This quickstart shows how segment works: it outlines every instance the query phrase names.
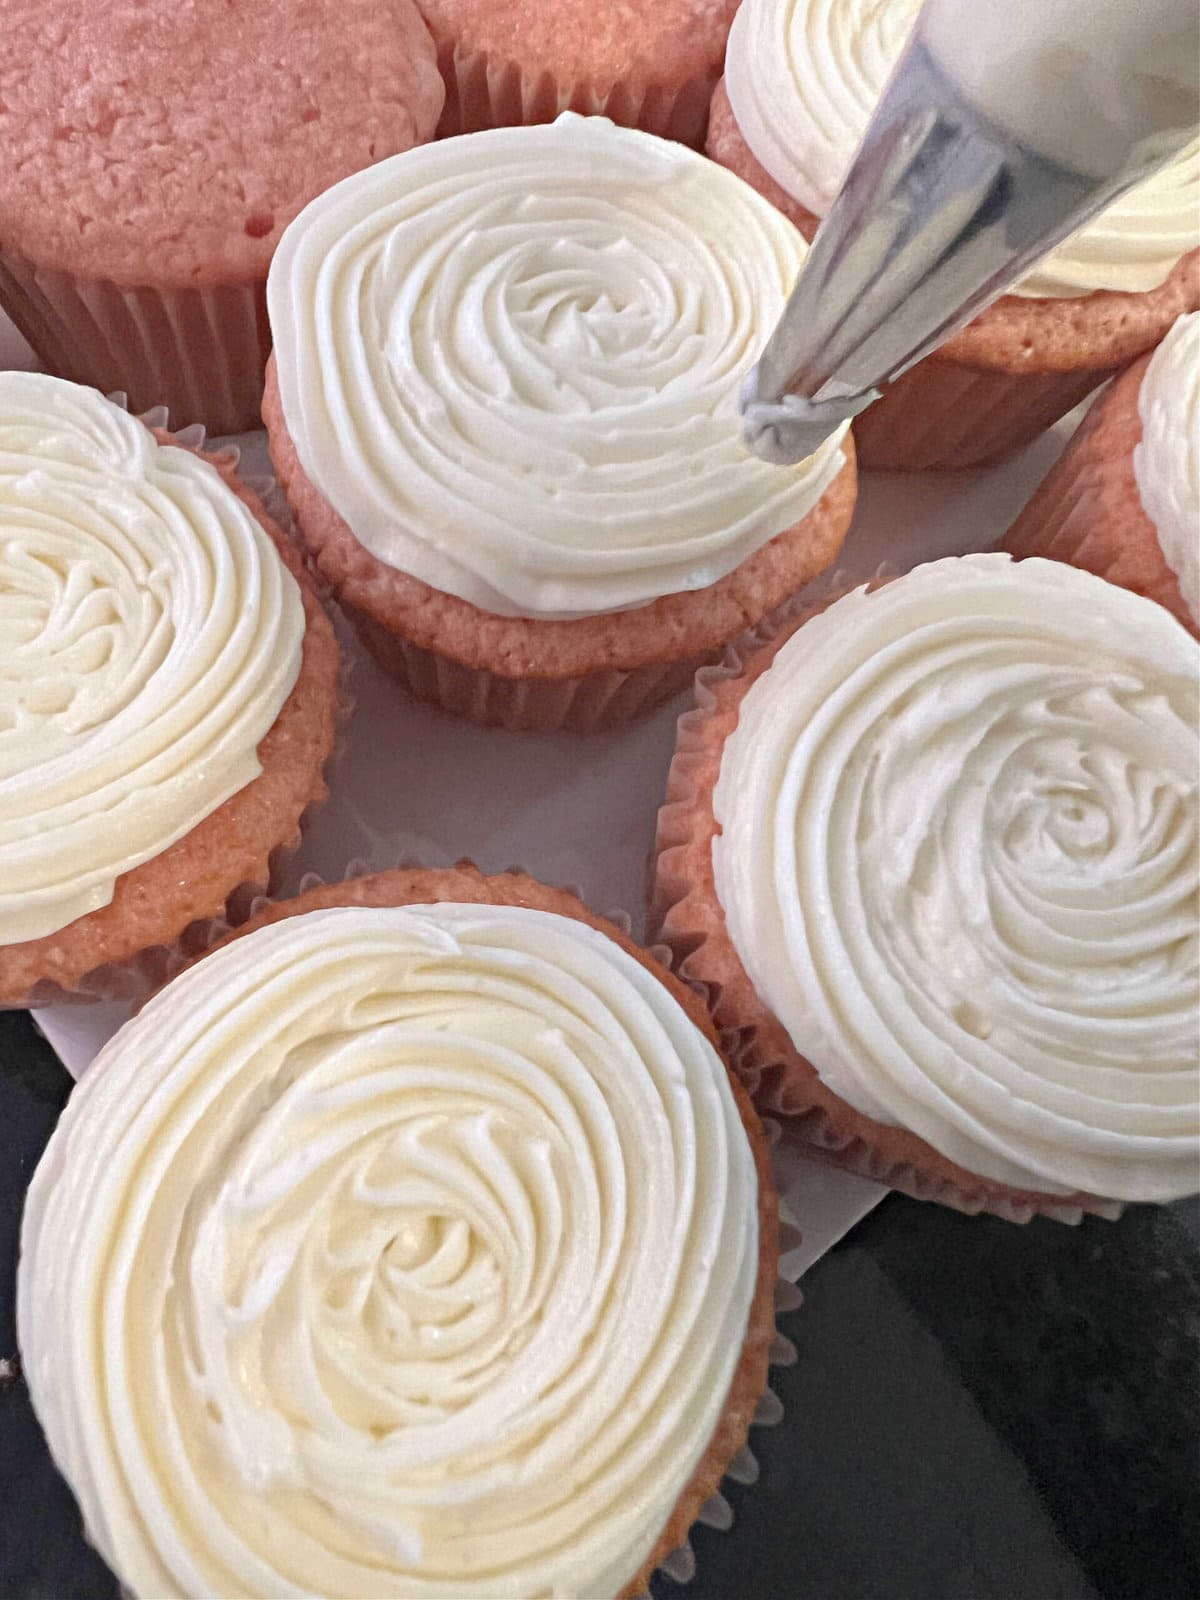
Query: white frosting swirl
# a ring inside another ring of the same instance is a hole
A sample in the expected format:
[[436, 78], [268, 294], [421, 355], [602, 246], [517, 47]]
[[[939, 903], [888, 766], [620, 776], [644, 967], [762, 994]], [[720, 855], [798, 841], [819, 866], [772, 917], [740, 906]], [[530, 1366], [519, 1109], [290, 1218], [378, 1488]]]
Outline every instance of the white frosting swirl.
[[267, 535], [213, 467], [184, 449], [160, 446], [140, 422], [90, 389], [33, 373], [0, 372], [0, 735], [0, 945], [46, 936], [111, 901], [116, 878], [168, 847], [259, 774], [256, 746], [275, 720], [299, 671], [304, 627], [302, 597]]
[[1138, 404], [1144, 435], [1134, 451], [1133, 466], [1143, 507], [1155, 526], [1164, 558], [1178, 579], [1180, 591], [1193, 619], [1200, 624], [1200, 312], [1180, 317], [1155, 352], [1141, 381]]
[[76, 1090], [31, 1184], [22, 1237], [18, 1319], [26, 1374], [48, 1438], [101, 1552], [139, 1596], [614, 1596], [646, 1560], [714, 1432], [742, 1349], [758, 1270], [755, 1162], [720, 1058], [660, 981], [606, 936], [563, 916], [512, 907], [449, 904], [402, 909], [339, 908], [287, 918], [209, 956], [158, 995], [113, 1039]]
[[1066, 565], [981, 554], [934, 562], [870, 594], [857, 590], [802, 626], [746, 694], [723, 756], [713, 807], [724, 832], [714, 842], [715, 881], [732, 940], [756, 990], [832, 1090], [866, 1115], [914, 1131], [949, 1158], [985, 1178], [1045, 1192], [1080, 1190], [1119, 1200], [1166, 1200], [1195, 1190], [1200, 1157], [1197, 928], [1200, 645], [1160, 606]]
[[[741, 135], [760, 164], [793, 197], [820, 218], [829, 211], [890, 74], [905, 45], [920, 9], [920, 0], [742, 0], [731, 29], [725, 64], [725, 84]], [[1050, 253], [1010, 294], [1040, 298], [1077, 297], [1099, 290], [1145, 292], [1161, 286], [1182, 256], [1200, 244], [1200, 144], [1197, 140], [1166, 167], [1129, 192]]]
[[840, 431], [809, 460], [781, 472], [748, 452], [741, 439], [737, 392], [780, 315], [807, 249], [799, 233], [750, 187], [687, 148], [599, 119], [564, 115], [552, 126], [510, 128], [440, 141], [370, 167], [317, 197], [288, 228], [272, 264], [268, 293], [282, 408], [304, 471], [368, 549], [386, 563], [495, 614], [569, 617], [624, 609], [715, 582], [810, 511], [841, 467]]
[[790, 195], [820, 219], [830, 209], [891, 72], [909, 38], [922, 0], [742, 0], [730, 30], [725, 62], [725, 85], [739, 130], [758, 162]]

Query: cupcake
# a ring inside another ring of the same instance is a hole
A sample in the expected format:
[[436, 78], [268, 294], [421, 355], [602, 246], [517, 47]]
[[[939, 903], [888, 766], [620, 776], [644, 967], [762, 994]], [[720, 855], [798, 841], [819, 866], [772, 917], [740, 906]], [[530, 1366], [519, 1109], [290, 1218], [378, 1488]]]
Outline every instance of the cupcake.
[[[1200, 306], [1200, 140], [1164, 169], [1135, 188], [1043, 259], [1030, 275], [922, 362], [888, 386], [882, 398], [854, 420], [860, 465], [885, 470], [955, 469], [998, 460], [1032, 441], [1116, 371], [1156, 346], [1179, 315]], [[810, 239], [831, 205], [919, 10], [919, 0], [744, 0], [731, 30], [724, 77], [714, 96], [707, 145], [709, 154], [776, 204]]]
[[1200, 631], [1200, 313], [1180, 318], [1155, 352], [1130, 366], [1092, 406], [1067, 448], [1008, 533], [1002, 547], [1019, 557], [1041, 555], [1084, 568], [1163, 604], [1194, 633]]
[[1023, 1220], [1040, 1211], [1069, 1219], [1125, 1201], [1163, 1201], [1195, 1192], [1200, 1171], [1197, 886], [1200, 647], [1163, 608], [1065, 564], [988, 554], [936, 561], [871, 591], [861, 588], [751, 644], [726, 671], [703, 676], [697, 710], [684, 717], [658, 832], [657, 912], [682, 974], [705, 991], [731, 1060], [760, 1104], [789, 1116], [814, 1154], [921, 1197]]
[[273, 852], [295, 844], [304, 810], [325, 794], [322, 770], [333, 743], [338, 655], [330, 624], [296, 553], [233, 471], [232, 460], [179, 447], [94, 392], [41, 374], [0, 372], [0, 790], [0, 1008], [127, 994], [161, 977], [163, 956], [210, 919], [235, 912], [230, 899], [245, 885], [265, 885]]
[[134, 1596], [628, 1596], [641, 1594], [654, 1566], [678, 1545], [742, 1442], [764, 1385], [773, 1326], [776, 1208], [762, 1128], [718, 1056], [702, 1005], [651, 958], [569, 896], [515, 875], [490, 878], [465, 869], [383, 873], [276, 905], [173, 981], [112, 1039], [75, 1091], [30, 1186], [22, 1233], [17, 1312], [24, 1370], [53, 1454], [79, 1500], [88, 1534]]
[[412, 0], [267, 0], [231, 7], [227, 0], [119, 0], [65, 7], [56, 0], [5, 0], [0, 94], [0, 304], [52, 372], [107, 391], [125, 391], [135, 411], [165, 403], [177, 426], [201, 420], [212, 434], [256, 427], [269, 340], [263, 290], [270, 258], [284, 228], [311, 197], [349, 173], [432, 137], [444, 98], [431, 39]]
[[836, 559], [856, 499], [852, 446], [844, 427], [807, 461], [786, 470], [760, 461], [743, 446], [737, 392], [783, 306], [807, 247], [798, 232], [746, 185], [682, 146], [569, 113], [551, 126], [503, 129], [443, 141], [370, 168], [313, 201], [287, 231], [272, 266], [268, 295], [275, 347], [263, 405], [272, 459], [308, 546], [370, 650], [413, 694], [484, 723], [545, 730], [611, 727], [685, 689], [695, 669]]
[[703, 138], [712, 91], [720, 75], [728, 31], [737, 0], [543, 0], [417, 0], [434, 39], [447, 96], [438, 132], [443, 136], [503, 126], [552, 122], [564, 110], [601, 115], [619, 123], [698, 147]]

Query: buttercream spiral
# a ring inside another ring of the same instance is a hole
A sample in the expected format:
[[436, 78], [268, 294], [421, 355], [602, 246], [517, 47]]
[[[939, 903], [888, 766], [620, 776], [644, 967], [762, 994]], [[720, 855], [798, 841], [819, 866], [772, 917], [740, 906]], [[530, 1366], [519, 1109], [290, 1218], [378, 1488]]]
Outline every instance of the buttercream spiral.
[[365, 546], [386, 563], [494, 614], [567, 617], [620, 610], [713, 583], [808, 513], [840, 469], [842, 429], [807, 461], [781, 472], [745, 450], [737, 406], [739, 387], [776, 323], [807, 250], [801, 235], [748, 185], [681, 145], [570, 113], [551, 126], [503, 129], [437, 142], [368, 168], [314, 200], [288, 229], [272, 264], [268, 292], [282, 410], [304, 471]]
[[1138, 402], [1143, 434], [1134, 451], [1133, 464], [1142, 505], [1156, 528], [1164, 558], [1177, 577], [1180, 591], [1193, 619], [1200, 624], [1200, 312], [1179, 318], [1152, 357], [1140, 385]]
[[1194, 1191], [1200, 1157], [1197, 927], [1200, 646], [1162, 607], [1066, 565], [983, 554], [932, 563], [871, 593], [855, 591], [800, 627], [746, 694], [723, 757], [713, 806], [723, 830], [713, 848], [717, 890], [736, 951], [760, 995], [829, 1087], [860, 1112], [917, 1133], [944, 1155], [982, 1177], [1041, 1192], [1083, 1191], [1117, 1200], [1166, 1200]]
[[33, 373], [5, 372], [0, 381], [0, 945], [39, 938], [110, 902], [117, 877], [168, 847], [260, 773], [256, 747], [275, 719], [299, 671], [305, 617], [299, 591], [263, 529], [212, 466], [185, 449], [161, 446], [140, 422], [90, 389]]
[[[920, 0], [743, 0], [732, 25], [725, 63], [725, 84], [741, 135], [760, 164], [793, 197], [820, 218], [829, 210], [892, 70], [908, 39], [920, 9]], [[1051, 252], [1010, 294], [1037, 298], [1077, 297], [1099, 290], [1145, 292], [1161, 286], [1183, 255], [1200, 245], [1200, 139], [1160, 171], [1138, 185]]]
[[24, 1223], [19, 1299], [21, 1344], [35, 1406], [97, 1546], [139, 1596], [614, 1596], [645, 1562], [714, 1431], [741, 1352], [758, 1269], [755, 1162], [720, 1058], [659, 979], [606, 936], [565, 916], [506, 906], [448, 904], [402, 909], [341, 908], [298, 915], [259, 930], [192, 967], [119, 1032], [78, 1086], [32, 1182]]

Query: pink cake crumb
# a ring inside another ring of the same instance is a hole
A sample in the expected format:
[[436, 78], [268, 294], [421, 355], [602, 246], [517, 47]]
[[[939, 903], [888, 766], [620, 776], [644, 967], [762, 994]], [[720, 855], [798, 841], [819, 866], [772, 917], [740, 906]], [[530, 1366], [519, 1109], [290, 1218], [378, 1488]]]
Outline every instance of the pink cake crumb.
[[432, 42], [413, 0], [103, 0], [67, 6], [59, 0], [4, 0], [0, 66], [0, 248], [77, 277], [165, 289], [254, 282], [263, 278], [282, 230], [311, 197], [353, 171], [426, 140], [434, 133], [444, 96]]

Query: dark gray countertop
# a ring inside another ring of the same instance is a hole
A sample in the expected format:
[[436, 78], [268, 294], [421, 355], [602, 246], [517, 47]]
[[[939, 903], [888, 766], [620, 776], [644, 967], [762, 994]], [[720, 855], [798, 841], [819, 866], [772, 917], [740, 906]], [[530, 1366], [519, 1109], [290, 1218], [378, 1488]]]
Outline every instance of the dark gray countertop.
[[[727, 1489], [737, 1517], [732, 1533], [696, 1530], [697, 1577], [685, 1590], [659, 1575], [656, 1600], [1148, 1600], [1189, 1600], [1200, 1591], [1200, 1237], [1196, 1205], [1132, 1209], [1115, 1225], [1090, 1219], [1076, 1229], [1040, 1221], [1021, 1228], [893, 1196], [805, 1276], [805, 1306], [783, 1323], [798, 1349], [798, 1364], [772, 1375], [786, 1412], [781, 1426], [752, 1435], [762, 1474], [755, 1487]], [[20, 1377], [0, 1383], [0, 1595], [9, 1600], [111, 1600], [117, 1585], [81, 1537], [75, 1504], [50, 1462]], [[26, 1015], [0, 1013], [0, 1358], [15, 1351], [13, 1294], [19, 1219], [25, 1186], [69, 1089], [69, 1079]]]

